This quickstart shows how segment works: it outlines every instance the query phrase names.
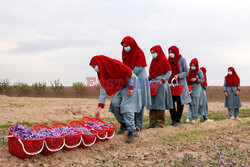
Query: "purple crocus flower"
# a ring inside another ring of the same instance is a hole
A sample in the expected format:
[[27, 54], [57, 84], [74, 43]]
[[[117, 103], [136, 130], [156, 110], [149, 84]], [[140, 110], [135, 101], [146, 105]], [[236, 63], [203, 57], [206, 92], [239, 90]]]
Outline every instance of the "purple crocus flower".
[[78, 131], [83, 132], [81, 133], [89, 135], [94, 134], [91, 132], [92, 131], [87, 128], [82, 126], [74, 126], [73, 128]]

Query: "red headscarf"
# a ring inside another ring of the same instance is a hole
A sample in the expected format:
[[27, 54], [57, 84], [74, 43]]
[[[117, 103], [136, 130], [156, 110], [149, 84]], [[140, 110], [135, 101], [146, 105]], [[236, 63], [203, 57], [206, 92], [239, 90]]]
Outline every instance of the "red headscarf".
[[168, 59], [171, 66], [172, 72], [172, 74], [170, 78], [169, 77], [169, 82], [171, 82], [172, 78], [176, 75], [180, 73], [179, 65], [179, 61], [182, 56], [179, 54], [179, 50], [178, 47], [174, 46], [171, 46], [168, 50], [168, 51], [171, 50], [172, 50], [172, 51], [175, 55], [174, 59], [173, 57], [172, 59], [169, 55]]
[[226, 82], [226, 86], [235, 87], [239, 85], [240, 83], [240, 79], [237, 74], [234, 68], [233, 67], [229, 67], [228, 70], [230, 69], [232, 71], [232, 75], [229, 75], [229, 73], [226, 77], [225, 75]]
[[[187, 83], [188, 85], [192, 85], [194, 83], [190, 81], [192, 78], [196, 78], [197, 75], [199, 70], [199, 64], [197, 58], [193, 58], [195, 59], [192, 59], [189, 66], [190, 66], [190, 68], [187, 78]], [[191, 70], [191, 64], [194, 63], [196, 67], [196, 70]]]
[[200, 69], [203, 73], [204, 77], [204, 83], [201, 84], [201, 86], [207, 86], [207, 78], [206, 73], [207, 71], [205, 67], [201, 67]]
[[98, 76], [100, 83], [102, 86], [106, 91], [109, 96], [113, 95], [114, 94], [119, 90], [126, 86], [129, 79], [131, 78], [132, 74], [132, 70], [118, 60], [112, 59], [106, 56], [100, 55], [93, 57], [90, 62], [90, 65], [97, 65], [99, 69]]
[[156, 52], [158, 56], [151, 61], [151, 63], [149, 71], [149, 77], [150, 79], [164, 74], [168, 72], [169, 71], [171, 71], [171, 68], [169, 63], [160, 45], [157, 45], [151, 48], [151, 50], [154, 50]]
[[123, 63], [129, 67], [133, 70], [135, 66], [142, 67], [147, 66], [145, 56], [143, 52], [137, 44], [135, 40], [131, 37], [130, 36], [126, 36], [122, 41], [121, 43], [124, 43], [132, 48], [131, 49], [129, 52], [126, 52], [123, 48], [122, 53], [122, 57]]

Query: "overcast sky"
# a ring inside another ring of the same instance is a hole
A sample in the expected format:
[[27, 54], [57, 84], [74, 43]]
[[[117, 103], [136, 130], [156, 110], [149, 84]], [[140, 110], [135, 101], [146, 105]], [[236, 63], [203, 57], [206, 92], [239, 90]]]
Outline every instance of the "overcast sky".
[[96, 76], [94, 70], [88, 65], [91, 57], [101, 54], [120, 60], [122, 49], [120, 43], [123, 37], [127, 35], [134, 37], [138, 44], [142, 49], [146, 55], [148, 67], [149, 67], [152, 57], [149, 51], [151, 47], [158, 44], [161, 45], [167, 56], [167, 49], [172, 45], [178, 46], [182, 55], [186, 58], [188, 65], [192, 58], [198, 58], [200, 65], [207, 67], [208, 85], [223, 85], [224, 77], [227, 73], [227, 67], [234, 66], [241, 79], [241, 85], [250, 85], [250, 9], [250, 0], [244, 0], [125, 0], [10, 0], [0, 0], [0, 78], [7, 78], [11, 79], [12, 83], [20, 80], [30, 84], [36, 81], [44, 81], [48, 83], [58, 78], [62, 81], [64, 85], [70, 85], [76, 81], [84, 81], [87, 76]]

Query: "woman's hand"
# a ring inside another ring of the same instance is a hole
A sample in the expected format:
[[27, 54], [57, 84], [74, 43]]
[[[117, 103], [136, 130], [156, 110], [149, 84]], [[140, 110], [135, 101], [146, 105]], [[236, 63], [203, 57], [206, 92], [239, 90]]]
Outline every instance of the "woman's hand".
[[194, 82], [198, 79], [195, 78], [190, 79], [191, 82]]
[[163, 83], [161, 80], [157, 82], [157, 83], [160, 87]]
[[237, 90], [235, 94], [237, 96], [239, 94], [239, 90]]
[[128, 96], [132, 96], [133, 94], [133, 90], [128, 90]]
[[179, 76], [177, 75], [175, 75], [174, 78], [176, 80], [178, 80]]
[[95, 118], [100, 118], [100, 113], [101, 109], [102, 108], [98, 107], [96, 113], [95, 114]]
[[228, 98], [228, 94], [225, 90], [224, 94], [225, 92], [225, 97]]

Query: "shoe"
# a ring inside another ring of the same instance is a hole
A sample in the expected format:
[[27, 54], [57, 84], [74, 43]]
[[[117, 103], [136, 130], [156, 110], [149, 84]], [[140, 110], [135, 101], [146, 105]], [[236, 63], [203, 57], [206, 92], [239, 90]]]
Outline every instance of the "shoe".
[[186, 119], [186, 123], [190, 123], [191, 121], [188, 119]]
[[177, 127], [179, 126], [179, 123], [177, 122], [172, 126]]
[[236, 120], [240, 120], [240, 118], [239, 117], [235, 117]]
[[174, 125], [175, 123], [175, 121], [172, 121], [170, 125]]
[[192, 119], [191, 124], [198, 124], [199, 122], [199, 120], [193, 120]]
[[235, 118], [232, 116], [229, 118], [233, 120]]
[[129, 131], [128, 134], [126, 141], [129, 142], [130, 142], [136, 138], [137, 137], [139, 137], [136, 131]]
[[155, 128], [163, 128], [163, 126], [159, 125], [155, 125]]
[[142, 131], [142, 128], [141, 128], [137, 126], [136, 125], [136, 130], [137, 132]]
[[127, 128], [125, 124], [121, 124], [120, 128], [117, 133], [118, 134], [124, 134], [124, 133], [127, 129]]
[[213, 122], [215, 120], [211, 119], [206, 119], [208, 120], [204, 120], [204, 122]]
[[155, 128], [155, 126], [148, 126], [147, 129]]

